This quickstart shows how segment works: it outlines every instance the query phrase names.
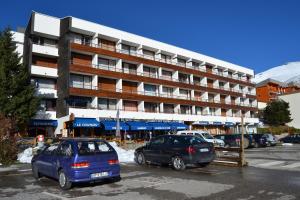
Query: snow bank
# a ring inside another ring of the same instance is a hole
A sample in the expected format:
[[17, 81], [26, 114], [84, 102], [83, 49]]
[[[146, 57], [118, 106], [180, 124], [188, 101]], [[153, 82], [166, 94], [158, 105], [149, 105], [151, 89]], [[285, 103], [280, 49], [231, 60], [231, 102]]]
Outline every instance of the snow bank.
[[134, 150], [126, 150], [119, 147], [116, 142], [110, 142], [109, 144], [115, 149], [118, 155], [119, 161], [119, 162], [123, 163], [127, 163], [134, 162]]
[[22, 152], [18, 154], [18, 158], [17, 160], [21, 163], [31, 163], [31, 162], [33, 155], [33, 148], [30, 147], [26, 149]]
[[[134, 162], [134, 150], [126, 150], [119, 147], [116, 142], [110, 142], [110, 144], [116, 151], [118, 155], [119, 161], [119, 162], [123, 163], [127, 163]], [[38, 148], [39, 147], [31, 148], [32, 147], [25, 149], [23, 152], [18, 154], [18, 158], [17, 160], [21, 163], [31, 163], [31, 162], [33, 155], [33, 151], [37, 150]]]
[[293, 146], [293, 144], [291, 143], [283, 143], [282, 146]]

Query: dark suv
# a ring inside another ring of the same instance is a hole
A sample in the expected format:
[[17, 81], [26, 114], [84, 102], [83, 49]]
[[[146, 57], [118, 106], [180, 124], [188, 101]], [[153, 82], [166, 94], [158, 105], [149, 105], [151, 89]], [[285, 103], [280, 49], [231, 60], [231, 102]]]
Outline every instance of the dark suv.
[[256, 148], [261, 147], [265, 147], [269, 145], [270, 145], [268, 140], [267, 135], [263, 134], [251, 134], [254, 141], [254, 146], [252, 146]]
[[149, 143], [135, 150], [135, 160], [137, 164], [141, 165], [150, 162], [150, 163], [167, 164], [171, 164], [175, 170], [184, 170], [187, 165], [205, 166], [212, 162], [215, 157], [215, 153], [213, 143], [209, 143], [198, 137], [190, 135], [163, 135], [152, 139]]
[[[241, 134], [222, 134], [220, 135], [215, 135], [214, 137], [218, 139], [222, 139], [224, 141], [225, 145], [225, 147], [239, 147], [241, 142]], [[244, 137], [244, 148], [247, 148], [255, 146], [255, 141], [253, 139], [252, 135], [249, 134], [245, 134]]]

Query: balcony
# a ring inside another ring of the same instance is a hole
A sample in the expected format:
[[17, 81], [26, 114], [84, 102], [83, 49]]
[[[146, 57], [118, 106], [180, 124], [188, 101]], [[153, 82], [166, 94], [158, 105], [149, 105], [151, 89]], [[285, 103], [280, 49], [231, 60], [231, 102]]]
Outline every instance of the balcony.
[[[171, 65], [178, 66], [185, 68], [187, 68], [203, 72], [207, 72], [207, 70], [201, 67], [200, 67], [189, 65], [185, 63], [179, 62], [175, 62], [170, 60], [162, 59], [147, 55], [143, 54], [140, 54], [135, 51], [130, 51], [122, 49], [116, 48], [111, 48], [103, 47], [103, 45], [99, 44], [92, 43], [84, 44], [78, 41], [72, 41], [71, 39], [71, 43], [83, 45], [96, 48], [99, 48], [115, 52], [119, 53], [133, 56], [150, 60], [156, 61], [162, 63], [166, 63]], [[226, 73], [215, 73], [211, 72], [210, 74], [213, 74], [217, 76], [222, 77], [234, 79], [238, 80], [245, 83], [249, 83], [254, 84], [249, 80], [244, 80], [240, 77], [229, 77], [231, 76], [224, 74]]]
[[32, 52], [40, 54], [44, 54], [54, 56], [56, 56], [57, 58], [58, 54], [58, 48], [56, 46], [52, 45], [43, 45], [33, 44], [32, 47]]
[[139, 76], [147, 77], [155, 79], [164, 80], [170, 81], [178, 83], [182, 83], [191, 85], [198, 86], [215, 89], [223, 91], [228, 91], [238, 93], [243, 93], [239, 90], [238, 90], [231, 88], [215, 86], [213, 84], [209, 84], [209, 85], [197, 82], [189, 82], [189, 80], [187, 79], [175, 79], [171, 77], [167, 76], [162, 76], [152, 75], [147, 72], [143, 73], [144, 72], [138, 72], [134, 70], [125, 70], [121, 68], [117, 68], [116, 66], [110, 66], [101, 64], [97, 65], [94, 64], [90, 65], [80, 63], [72, 61], [69, 63], [80, 66], [85, 66], [85, 67], [89, 66], [96, 69], [111, 71], [121, 73], [129, 74], [133, 74]]

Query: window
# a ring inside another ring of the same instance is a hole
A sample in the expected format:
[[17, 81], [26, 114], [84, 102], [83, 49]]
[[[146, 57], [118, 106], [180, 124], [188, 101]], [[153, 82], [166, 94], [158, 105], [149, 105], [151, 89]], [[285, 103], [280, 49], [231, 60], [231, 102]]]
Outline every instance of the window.
[[73, 151], [72, 146], [71, 144], [67, 142], [63, 142], [59, 148], [58, 149], [58, 154], [62, 156], [71, 156], [73, 155]]
[[40, 78], [33, 78], [32, 81], [36, 84], [34, 85], [38, 88], [55, 89], [56, 85], [56, 81], [54, 79]]
[[177, 58], [177, 61], [178, 65], [182, 66], [186, 66], [186, 60], [181, 58]]
[[155, 96], [156, 95], [157, 87], [156, 85], [144, 84], [144, 93], [147, 95]]
[[185, 83], [189, 83], [189, 75], [185, 74], [179, 73], [179, 81]]
[[71, 74], [70, 77], [70, 86], [73, 87], [77, 88], [92, 89], [92, 77], [90, 76], [79, 75], [75, 74]]
[[197, 115], [201, 115], [202, 113], [203, 108], [201, 107], [196, 106], [195, 109], [195, 111]]
[[115, 99], [108, 99], [104, 98], [100, 98], [98, 99], [99, 109], [104, 110], [116, 110], [116, 106], [117, 100]]
[[78, 108], [91, 108], [92, 106], [91, 107], [92, 98], [90, 97], [83, 97], [75, 96], [71, 96], [67, 101], [68, 106]]
[[191, 112], [191, 107], [186, 105], [180, 105], [180, 114], [190, 114]]
[[110, 152], [114, 151], [112, 147], [106, 143], [102, 141], [80, 141], [82, 142], [78, 142], [77, 144], [79, 152], [79, 155], [89, 155], [98, 154], [104, 152]]
[[168, 97], [172, 97], [173, 95], [173, 88], [167, 87], [163, 87], [162, 90], [163, 94], [167, 96]]
[[131, 54], [135, 55], [136, 53], [136, 47], [127, 45], [126, 44], [122, 44], [122, 48], [121, 46], [122, 50], [122, 52], [128, 54], [130, 54], [133, 55]]
[[49, 46], [56, 47], [57, 45], [57, 41], [52, 39], [40, 37], [41, 36], [33, 36], [32, 38], [32, 42], [35, 44], [45, 46]]
[[133, 74], [137, 74], [137, 66], [134, 64], [127, 63], [123, 62], [122, 65], [123, 72]]
[[56, 100], [54, 99], [42, 99], [40, 102], [39, 112], [40, 111], [55, 111], [56, 109]]
[[163, 137], [158, 137], [160, 138], [156, 138], [151, 141], [151, 145], [163, 145], [165, 141], [165, 138]]
[[194, 68], [199, 68], [200, 66], [200, 64], [196, 62], [195, 63], [193, 60], [192, 65]]
[[145, 112], [156, 112], [160, 109], [158, 109], [159, 107], [157, 103], [144, 102], [144, 108]]
[[117, 61], [103, 58], [98, 58], [98, 66], [101, 68], [107, 69], [113, 67], [111, 68], [115, 68], [116, 64], [116, 62]]
[[162, 78], [166, 80], [172, 80], [172, 72], [164, 70], [162, 70]]
[[169, 55], [161, 54], [161, 61], [166, 63], [170, 63], [171, 61], [171, 56]]
[[144, 66], [143, 68], [143, 72], [144, 76], [150, 77], [154, 77], [155, 79], [157, 76], [157, 69], [155, 68]]
[[174, 105], [172, 104], [166, 104], [162, 105], [164, 106], [164, 113], [174, 113]]
[[53, 144], [55, 145], [52, 145], [44, 149], [44, 152], [43, 150], [42, 154], [47, 155], [51, 155], [55, 154], [58, 147], [58, 144]]
[[143, 53], [145, 58], [154, 60], [155, 54], [155, 52], [144, 49], [143, 48]]
[[185, 98], [189, 98], [190, 94], [190, 91], [189, 90], [179, 89], [179, 95], [184, 98], [187, 99]]

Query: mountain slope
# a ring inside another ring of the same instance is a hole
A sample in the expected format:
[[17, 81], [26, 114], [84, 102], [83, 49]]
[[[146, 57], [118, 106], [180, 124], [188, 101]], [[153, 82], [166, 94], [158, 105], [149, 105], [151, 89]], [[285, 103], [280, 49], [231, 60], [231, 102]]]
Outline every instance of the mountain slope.
[[258, 83], [266, 79], [270, 78], [283, 82], [288, 83], [292, 82], [300, 84], [300, 62], [289, 62], [287, 64], [272, 68], [266, 71], [256, 74], [255, 78], [252, 80], [256, 83]]

